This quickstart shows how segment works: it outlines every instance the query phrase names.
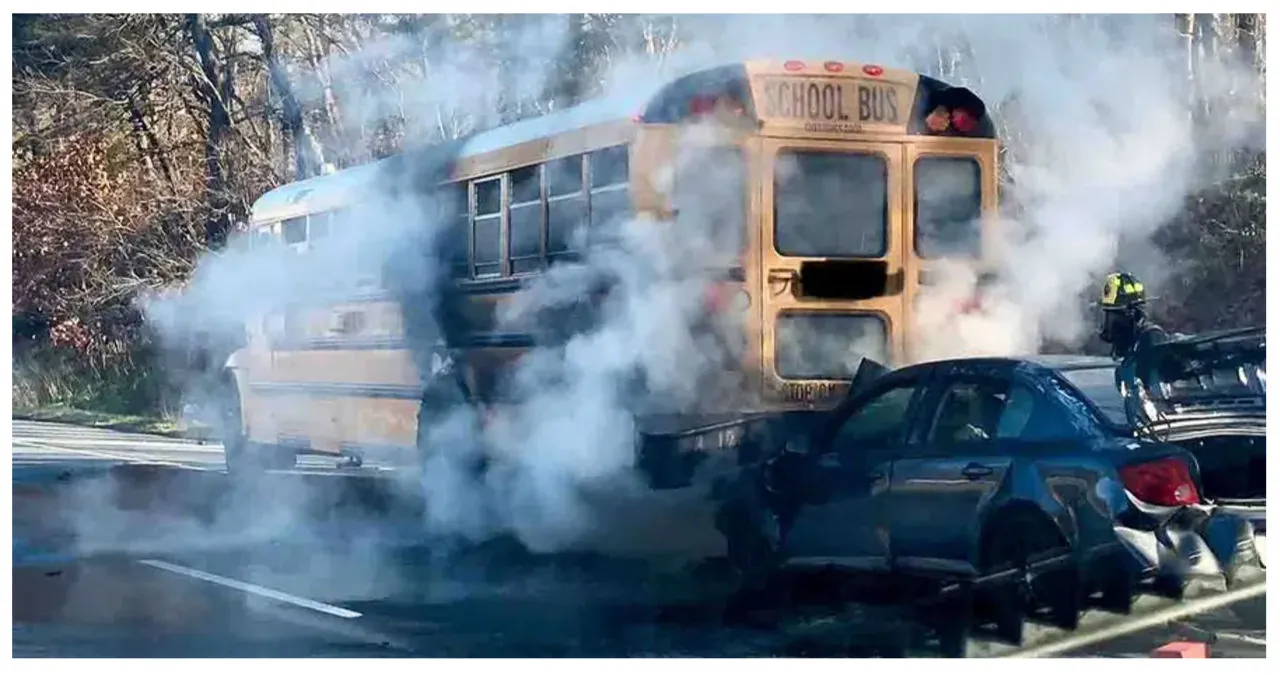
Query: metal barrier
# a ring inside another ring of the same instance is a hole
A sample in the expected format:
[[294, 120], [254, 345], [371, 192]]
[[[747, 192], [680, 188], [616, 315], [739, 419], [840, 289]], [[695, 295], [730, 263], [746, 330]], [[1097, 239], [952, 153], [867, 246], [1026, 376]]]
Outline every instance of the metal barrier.
[[[1116, 542], [1084, 552], [1063, 553], [1022, 568], [1012, 568], [971, 580], [948, 583], [935, 596], [913, 606], [919, 623], [934, 629], [943, 655], [955, 657], [1042, 657], [1060, 655], [1091, 645], [1121, 637], [1265, 595], [1266, 589], [1265, 571], [1259, 568], [1255, 578], [1238, 578], [1229, 587], [1224, 579], [1215, 583], [1197, 577], [1169, 579], [1177, 583], [1157, 583], [1149, 587], [1141, 587], [1136, 576], [1111, 570], [1112, 576], [1104, 580], [1102, 601], [1088, 607], [1084, 593], [1085, 562], [1122, 552], [1124, 545]], [[1066, 602], [1063, 613], [1055, 617], [1052, 625], [1032, 621], [1018, 608], [1017, 627], [1009, 633], [988, 640], [975, 636], [973, 607], [977, 592], [1013, 582], [1027, 574], [1034, 576], [1061, 569], [1067, 566], [1076, 571], [1077, 590], [1062, 589]]]

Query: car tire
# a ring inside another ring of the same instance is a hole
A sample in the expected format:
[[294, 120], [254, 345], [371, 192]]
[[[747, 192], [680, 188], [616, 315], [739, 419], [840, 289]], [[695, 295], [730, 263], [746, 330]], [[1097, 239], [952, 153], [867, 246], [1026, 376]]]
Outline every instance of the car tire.
[[727, 562], [737, 578], [736, 585], [725, 606], [725, 620], [731, 623], [743, 623], [767, 628], [777, 620], [777, 610], [784, 601], [780, 596], [780, 587], [778, 578], [781, 546], [784, 537], [783, 522], [769, 507], [761, 494], [762, 490], [751, 471], [741, 474], [715, 515], [715, 528], [725, 537]]
[[739, 479], [732, 492], [717, 511], [715, 518], [716, 529], [725, 537], [727, 557], [735, 572], [745, 580], [753, 580], [770, 575], [776, 570], [783, 537], [783, 531], [781, 519], [766, 502], [757, 483], [751, 474], [746, 474]]
[[1019, 570], [1012, 579], [996, 583], [979, 594], [980, 615], [996, 624], [997, 633], [1004, 639], [1015, 644], [1021, 644], [1025, 618], [1046, 609], [1052, 622], [1064, 628], [1075, 629], [1087, 592], [1082, 587], [1079, 562], [1065, 563], [1061, 569], [1031, 572], [1033, 564], [1070, 552], [1061, 535], [1048, 519], [1028, 509], [1018, 509], [997, 515], [985, 538], [982, 554], [982, 577], [1013, 569]]

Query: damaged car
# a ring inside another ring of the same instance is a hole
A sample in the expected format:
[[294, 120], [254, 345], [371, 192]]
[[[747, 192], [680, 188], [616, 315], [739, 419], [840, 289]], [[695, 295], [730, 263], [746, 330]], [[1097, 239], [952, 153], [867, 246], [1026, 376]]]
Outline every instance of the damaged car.
[[[1011, 578], [982, 592], [981, 606], [1016, 608], [1021, 615], [1042, 614], [1071, 629], [1085, 600], [1096, 594], [1125, 607], [1140, 583], [1176, 594], [1203, 563], [1232, 581], [1244, 568], [1258, 569], [1256, 532], [1265, 532], [1261, 465], [1264, 428], [1261, 401], [1246, 398], [1221, 379], [1220, 368], [1255, 358], [1236, 335], [1166, 346], [1118, 375], [1114, 360], [1097, 357], [966, 358], [918, 364], [892, 370], [865, 360], [844, 400], [760, 461], [744, 467], [721, 499], [715, 522], [726, 540], [730, 561], [746, 581], [764, 578], [783, 568], [816, 568], [928, 580]], [[1251, 394], [1266, 386], [1264, 362], [1246, 367]], [[1187, 383], [1203, 380], [1205, 391], [1192, 391]], [[1066, 564], [1040, 565], [1045, 560], [1067, 560]], [[1021, 616], [1008, 629], [1021, 631]], [[1255, 470], [1256, 479], [1236, 475]]]
[[[1197, 462], [1202, 498], [1219, 513], [1233, 513], [1247, 521], [1261, 565], [1265, 568], [1266, 496], [1266, 374], [1265, 329], [1258, 327], [1204, 334], [1166, 342], [1135, 353], [1120, 369], [1117, 386], [1113, 390], [1124, 410], [1123, 420], [1140, 437], [1151, 442], [1175, 445], [1192, 454]], [[1092, 389], [1098, 386], [1077, 377], [1076, 385]], [[1099, 399], [1110, 394], [1103, 388], [1096, 392]]]

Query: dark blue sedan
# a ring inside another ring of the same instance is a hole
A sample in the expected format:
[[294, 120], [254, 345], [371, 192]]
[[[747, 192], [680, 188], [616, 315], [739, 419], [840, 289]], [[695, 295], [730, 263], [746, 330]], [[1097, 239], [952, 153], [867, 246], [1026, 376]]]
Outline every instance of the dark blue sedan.
[[[1079, 597], [1104, 590], [1117, 578], [1177, 586], [1205, 564], [1229, 575], [1232, 566], [1255, 559], [1250, 525], [1239, 518], [1218, 519], [1212, 493], [1206, 496], [1197, 453], [1209, 449], [1217, 481], [1239, 500], [1266, 496], [1260, 480], [1239, 476], [1261, 465], [1265, 430], [1248, 398], [1214, 399], [1235, 413], [1226, 420], [1211, 406], [1187, 418], [1181, 428], [1200, 430], [1170, 441], [1149, 431], [1157, 426], [1141, 416], [1160, 404], [1175, 412], [1184, 403], [1151, 368], [1128, 371], [1120, 388], [1113, 360], [1094, 357], [1048, 356], [1029, 358], [972, 358], [926, 363], [889, 371], [866, 361], [845, 400], [810, 423], [781, 450], [744, 469], [719, 510], [716, 525], [726, 537], [732, 563], [749, 578], [767, 575], [781, 566], [829, 568], [937, 579], [978, 578], [1020, 569], [1028, 572], [1001, 590], [1037, 607], [1077, 607]], [[1038, 561], [1067, 556], [1078, 562], [1043, 573], [1030, 573]], [[1265, 360], [1240, 377], [1259, 381], [1265, 401]]]

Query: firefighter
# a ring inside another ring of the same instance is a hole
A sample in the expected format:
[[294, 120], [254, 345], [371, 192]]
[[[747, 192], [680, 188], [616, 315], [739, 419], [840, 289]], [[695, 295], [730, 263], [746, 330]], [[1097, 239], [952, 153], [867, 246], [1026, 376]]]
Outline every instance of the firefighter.
[[470, 402], [470, 391], [457, 350], [451, 348], [442, 340], [437, 340], [432, 346], [428, 366], [429, 370], [424, 385], [423, 406], [433, 418], [446, 413], [449, 409]]
[[1112, 358], [1123, 359], [1136, 351], [1169, 340], [1165, 330], [1148, 319], [1145, 312], [1146, 294], [1142, 282], [1132, 275], [1124, 272], [1108, 274], [1103, 284], [1100, 303], [1103, 311], [1102, 324], [1099, 337], [1111, 346]]

